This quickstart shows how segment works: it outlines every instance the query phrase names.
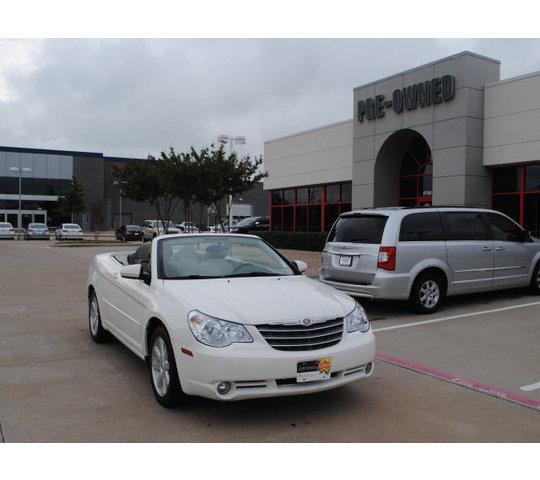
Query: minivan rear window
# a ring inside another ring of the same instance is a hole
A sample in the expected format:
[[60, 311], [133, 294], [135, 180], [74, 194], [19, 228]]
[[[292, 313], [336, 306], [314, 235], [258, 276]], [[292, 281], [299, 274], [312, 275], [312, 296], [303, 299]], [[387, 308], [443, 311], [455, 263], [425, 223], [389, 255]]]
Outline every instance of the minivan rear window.
[[339, 218], [331, 230], [328, 238], [328, 242], [343, 242], [373, 244], [380, 244], [384, 230], [388, 217], [381, 215], [372, 215], [356, 214], [343, 216]]

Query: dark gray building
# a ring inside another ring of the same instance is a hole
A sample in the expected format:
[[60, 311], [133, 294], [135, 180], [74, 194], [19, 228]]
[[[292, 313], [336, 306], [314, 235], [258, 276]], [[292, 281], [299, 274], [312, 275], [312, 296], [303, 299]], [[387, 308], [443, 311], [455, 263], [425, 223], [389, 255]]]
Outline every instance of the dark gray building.
[[[72, 219], [61, 214], [57, 208], [58, 198], [75, 177], [83, 186], [85, 194], [86, 211], [75, 216], [73, 221], [81, 225], [83, 229], [90, 229], [93, 225], [92, 212], [99, 211], [102, 218], [101, 229], [113, 228], [123, 224], [142, 224], [143, 220], [156, 218], [156, 209], [147, 203], [138, 202], [122, 197], [122, 220], [120, 220], [120, 194], [114, 183], [114, 165], [120, 165], [133, 159], [129, 158], [105, 156], [101, 153], [13, 147], [0, 147], [0, 222], [7, 221], [18, 226], [19, 173], [13, 169], [22, 169], [21, 180], [21, 226], [25, 227], [31, 222], [44, 222], [51, 226], [55, 226], [63, 222], [68, 222]], [[246, 192], [235, 199], [235, 203], [252, 205], [252, 215], [266, 215], [268, 210], [267, 196], [262, 192], [262, 184], [252, 191]], [[206, 223], [207, 215], [206, 209], [196, 206], [193, 211], [196, 223]], [[173, 219], [179, 223], [183, 220], [183, 210], [181, 206], [173, 213]]]

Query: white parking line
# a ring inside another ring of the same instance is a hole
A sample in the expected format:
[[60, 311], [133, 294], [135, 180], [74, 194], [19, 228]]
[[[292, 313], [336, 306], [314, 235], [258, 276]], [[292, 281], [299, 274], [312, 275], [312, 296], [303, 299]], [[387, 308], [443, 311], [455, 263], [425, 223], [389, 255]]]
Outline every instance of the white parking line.
[[536, 301], [536, 302], [514, 305], [487, 310], [461, 314], [433, 319], [422, 321], [408, 323], [385, 327], [376, 328], [372, 331], [379, 332], [404, 328], [423, 325], [447, 321], [462, 318], [482, 315], [501, 312], [521, 308], [540, 305], [540, 301]]
[[532, 391], [538, 389], [540, 389], [540, 381], [529, 385], [528, 385], [520, 387], [520, 390], [525, 391]]

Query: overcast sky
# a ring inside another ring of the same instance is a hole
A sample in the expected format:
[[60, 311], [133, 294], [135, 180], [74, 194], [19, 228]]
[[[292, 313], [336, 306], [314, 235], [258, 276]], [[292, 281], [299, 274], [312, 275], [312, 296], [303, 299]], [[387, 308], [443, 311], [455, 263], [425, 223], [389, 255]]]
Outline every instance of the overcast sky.
[[265, 140], [349, 118], [352, 114], [352, 89], [356, 86], [465, 50], [469, 50], [501, 60], [501, 77], [505, 78], [540, 70], [540, 40], [463, 40], [453, 39], [431, 40], [183, 40], [0, 40], [0, 145], [104, 152], [108, 155], [139, 157], [154, 154], [171, 145], [179, 149], [210, 144], [219, 133], [247, 136], [248, 143], [241, 153], [262, 154]]

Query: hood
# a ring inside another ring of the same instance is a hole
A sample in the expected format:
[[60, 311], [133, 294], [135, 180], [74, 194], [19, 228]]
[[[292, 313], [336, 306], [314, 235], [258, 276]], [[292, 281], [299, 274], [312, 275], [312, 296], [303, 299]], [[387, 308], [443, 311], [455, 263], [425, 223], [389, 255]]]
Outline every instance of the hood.
[[221, 319], [250, 325], [300, 321], [306, 318], [316, 321], [326, 319], [342, 317], [351, 312], [355, 303], [351, 297], [317, 281], [301, 275], [278, 277], [251, 277], [224, 279], [186, 280], [164, 280], [164, 288], [181, 301], [206, 314]]

